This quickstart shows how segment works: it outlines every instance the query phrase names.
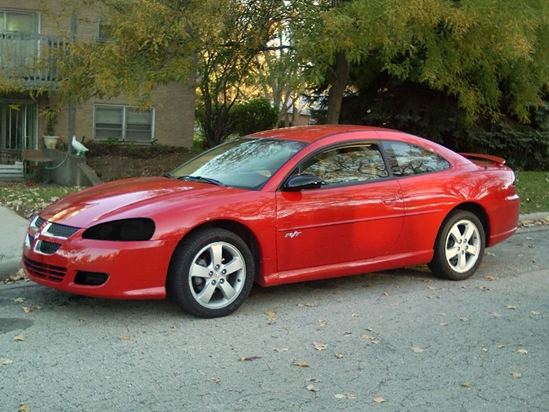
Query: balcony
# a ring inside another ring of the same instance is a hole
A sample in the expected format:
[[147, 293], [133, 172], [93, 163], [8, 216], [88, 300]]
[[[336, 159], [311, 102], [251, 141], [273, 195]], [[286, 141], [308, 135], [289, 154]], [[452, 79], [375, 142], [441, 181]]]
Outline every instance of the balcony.
[[56, 88], [57, 82], [57, 60], [65, 45], [61, 37], [44, 35], [23, 33], [0, 33], [0, 76], [16, 82], [29, 89], [42, 88]]

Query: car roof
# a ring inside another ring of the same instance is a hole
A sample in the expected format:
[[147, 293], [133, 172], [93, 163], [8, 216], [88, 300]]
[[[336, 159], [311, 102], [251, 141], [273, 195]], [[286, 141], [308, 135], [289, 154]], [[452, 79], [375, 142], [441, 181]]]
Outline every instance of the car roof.
[[[316, 125], [312, 126], [300, 126], [276, 129], [255, 133], [247, 137], [273, 138], [300, 141], [306, 143], [311, 143], [319, 139], [336, 134], [350, 132], [385, 132], [389, 131], [399, 133], [398, 131], [377, 127], [353, 125]], [[377, 135], [372, 136], [377, 138]]]

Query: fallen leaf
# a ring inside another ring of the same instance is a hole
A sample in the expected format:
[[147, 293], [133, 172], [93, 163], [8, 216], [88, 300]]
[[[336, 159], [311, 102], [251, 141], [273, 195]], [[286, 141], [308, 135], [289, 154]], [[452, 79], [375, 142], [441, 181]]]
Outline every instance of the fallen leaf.
[[516, 306], [510, 305], [509, 305], [505, 307], [507, 307], [507, 309], [516, 309]]
[[328, 322], [326, 321], [328, 320], [319, 320], [318, 322], [320, 327], [322, 327], [326, 326]]
[[18, 298], [14, 299], [14, 302], [17, 303], [21, 303], [25, 301], [25, 298], [19, 297], [21, 298]]
[[328, 344], [318, 343], [314, 343], [314, 346], [316, 350], [321, 351], [327, 349]]
[[18, 412], [21, 412], [28, 411], [28, 409], [29, 409], [27, 405], [24, 404], [22, 405], [18, 408]]
[[512, 372], [510, 373], [512, 377], [517, 378], [521, 378], [522, 376], [522, 374], [514, 372]]
[[274, 348], [275, 351], [279, 353], [283, 352], [288, 351], [288, 348]]
[[240, 356], [239, 360], [242, 362], [243, 361], [253, 361], [262, 358], [259, 356]]
[[439, 326], [448, 326], [448, 323], [442, 323], [444, 322], [440, 323], [439, 322]]
[[343, 357], [344, 355], [342, 353], [338, 352], [334, 352], [334, 356], [338, 359], [344, 358]]
[[494, 253], [490, 252], [485, 252], [485, 255], [492, 256], [496, 256]]
[[468, 318], [466, 317], [460, 317], [460, 320], [463, 322], [467, 322], [468, 320]]
[[430, 290], [437, 290], [437, 288], [433, 286], [428, 286], [427, 288]]
[[294, 365], [300, 367], [309, 367], [310, 365], [306, 362], [301, 361], [298, 361], [294, 362]]
[[534, 315], [538, 315], [541, 313], [537, 311], [531, 311], [530, 313]]
[[266, 311], [265, 314], [269, 317], [273, 317], [277, 314], [274, 311], [270, 310], [268, 311]]
[[316, 392], [318, 392], [319, 389], [312, 384], [308, 384], [306, 387], [309, 391]]
[[443, 312], [439, 313], [440, 316], [446, 316], [446, 313], [441, 313]]
[[389, 296], [390, 294], [387, 292], [383, 292], [383, 293], [385, 296]]
[[359, 317], [359, 314], [355, 313], [354, 314], [353, 312], [352, 317]]
[[131, 338], [132, 337], [127, 335], [126, 335], [119, 336], [119, 339], [126, 340], [130, 340]]
[[340, 399], [356, 399], [356, 396], [352, 394], [337, 394], [336, 393], [335, 398]]
[[29, 313], [34, 311], [34, 308], [32, 307], [23, 306], [22, 308], [25, 313]]
[[377, 340], [372, 340], [370, 341], [374, 344], [378, 344], [381, 342]]
[[364, 334], [363, 333], [362, 338], [366, 339], [370, 339], [370, 340], [374, 339], [374, 337], [370, 335], [366, 334]]
[[367, 330], [371, 332], [372, 332], [375, 330], [371, 327], [366, 327], [365, 330]]
[[297, 306], [302, 307], [315, 307], [316, 305], [317, 304], [306, 302], [308, 303], [302, 304], [304, 303], [298, 303]]
[[335, 295], [338, 295], [342, 293], [340, 290], [337, 290], [333, 292]]
[[420, 353], [424, 352], [424, 350], [420, 348], [416, 347], [412, 347], [411, 350], [416, 353]]
[[431, 295], [426, 295], [427, 300], [428, 299], [432, 299], [434, 297]]
[[385, 399], [381, 397], [377, 397], [373, 399], [373, 401], [379, 404], [385, 402]]
[[461, 386], [466, 388], [470, 387], [470, 383], [468, 382], [463, 382], [462, 381]]
[[26, 339], [24, 335], [25, 334], [19, 334], [21, 335], [14, 336], [13, 340], [16, 341], [25, 341]]
[[496, 347], [500, 349], [504, 348], [504, 345], [500, 344], [499, 343]]
[[487, 280], [491, 281], [495, 280], [495, 277], [491, 276], [485, 276], [484, 278]]
[[320, 300], [324, 300], [326, 298], [322, 295], [318, 295], [317, 297], [316, 295], [316, 299]]
[[528, 351], [524, 349], [518, 349], [517, 352], [523, 354], [528, 354]]
[[430, 283], [432, 281], [428, 279], [423, 279], [422, 282], [426, 283]]
[[11, 364], [13, 363], [13, 361], [9, 359], [4, 358], [0, 358], [0, 366]]

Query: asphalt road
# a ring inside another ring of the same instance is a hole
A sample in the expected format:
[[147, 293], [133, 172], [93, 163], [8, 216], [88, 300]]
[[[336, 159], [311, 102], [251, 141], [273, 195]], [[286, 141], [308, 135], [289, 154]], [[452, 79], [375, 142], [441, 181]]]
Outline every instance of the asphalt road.
[[521, 229], [513, 238], [487, 251], [482, 267], [473, 278], [460, 283], [435, 279], [424, 267], [265, 289], [256, 287], [242, 309], [227, 318], [209, 320], [195, 319], [180, 313], [170, 301], [119, 301], [94, 299], [66, 294], [26, 282], [0, 286], [0, 411], [60, 411], [484, 411], [549, 411], [549, 228]]

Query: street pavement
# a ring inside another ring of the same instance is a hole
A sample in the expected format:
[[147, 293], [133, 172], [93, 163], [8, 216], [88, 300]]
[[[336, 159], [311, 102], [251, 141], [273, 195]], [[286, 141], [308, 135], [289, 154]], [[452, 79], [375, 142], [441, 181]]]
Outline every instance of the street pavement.
[[249, 298], [236, 313], [221, 319], [197, 319], [183, 314], [172, 301], [130, 301], [88, 298], [50, 289], [30, 282], [20, 281], [0, 286], [0, 411], [190, 411], [211, 412], [255, 411], [436, 412], [549, 412], [549, 226], [520, 228], [513, 237], [487, 250], [481, 267], [473, 277], [459, 283], [434, 277], [425, 266], [269, 288], [254, 287]]

